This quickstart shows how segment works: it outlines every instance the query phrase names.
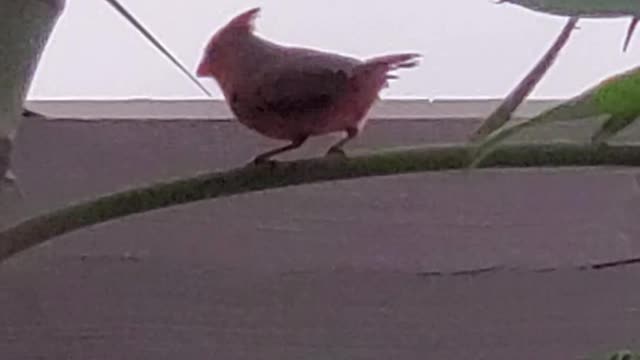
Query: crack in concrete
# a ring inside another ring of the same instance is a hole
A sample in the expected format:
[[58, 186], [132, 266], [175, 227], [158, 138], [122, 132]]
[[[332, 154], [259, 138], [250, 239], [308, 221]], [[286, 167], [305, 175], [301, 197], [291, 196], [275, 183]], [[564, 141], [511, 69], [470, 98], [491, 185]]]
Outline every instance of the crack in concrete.
[[[420, 272], [416, 274], [421, 277], [436, 277], [453, 276], [451, 277], [466, 276], [471, 277], [486, 274], [491, 274], [503, 271], [509, 271], [513, 272], [522, 271], [528, 271], [536, 273], [547, 273], [562, 270], [567, 268], [555, 267], [541, 268], [529, 270], [524, 270], [520, 268], [508, 268], [504, 266], [491, 266], [487, 267], [461, 270], [450, 272], [431, 271], [427, 272]], [[580, 271], [596, 271], [632, 265], [640, 264], [640, 256], [632, 258], [589, 264], [571, 267], [570, 269], [576, 269]]]

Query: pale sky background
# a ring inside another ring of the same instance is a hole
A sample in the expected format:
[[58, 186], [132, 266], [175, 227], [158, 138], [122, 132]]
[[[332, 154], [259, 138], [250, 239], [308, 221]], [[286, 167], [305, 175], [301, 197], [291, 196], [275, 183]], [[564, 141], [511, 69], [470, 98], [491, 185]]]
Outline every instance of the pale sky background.
[[[256, 24], [258, 33], [277, 42], [307, 46], [363, 57], [398, 51], [417, 51], [425, 55], [419, 68], [399, 71], [400, 77], [382, 95], [387, 98], [441, 98], [504, 97], [544, 53], [566, 22], [566, 18], [539, 14], [513, 5], [495, 4], [493, 0], [331, 0], [316, 1], [296, 0], [194, 0], [166, 1], [148, 0], [120, 0], [144, 24], [189, 68], [194, 70], [208, 37], [232, 16], [253, 6], [262, 6], [262, 13]], [[104, 99], [117, 98], [206, 98], [206, 96], [141, 36], [103, 0], [68, 0], [68, 5], [54, 32], [32, 85], [29, 99], [80, 98]], [[565, 98], [574, 95], [610, 75], [640, 64], [640, 30], [625, 54], [621, 49], [629, 18], [620, 19], [582, 20], [554, 66], [532, 95], [537, 98]], [[204, 85], [219, 98], [220, 94], [213, 80], [203, 80]]]

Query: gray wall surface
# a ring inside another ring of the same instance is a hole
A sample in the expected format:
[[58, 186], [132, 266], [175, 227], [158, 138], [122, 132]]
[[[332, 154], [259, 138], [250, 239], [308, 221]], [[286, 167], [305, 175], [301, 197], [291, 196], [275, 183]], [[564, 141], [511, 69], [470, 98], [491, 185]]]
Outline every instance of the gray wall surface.
[[[640, 267], [631, 265], [599, 270], [579, 270], [578, 265], [640, 257], [639, 197], [633, 169], [542, 169], [432, 173], [373, 178], [279, 189], [174, 207], [103, 224], [62, 236], [47, 244], [23, 253], [0, 266], [0, 354], [9, 359], [390, 359], [458, 358], [473, 359], [577, 359], [621, 347], [640, 347]], [[278, 144], [255, 135], [232, 121], [86, 121], [29, 119], [18, 136], [14, 166], [27, 200], [12, 213], [0, 214], [5, 225], [19, 216], [18, 208], [29, 213], [49, 210], [77, 200], [157, 180], [242, 165], [258, 152]], [[460, 141], [479, 124], [477, 119], [374, 120], [351, 148], [354, 152], [388, 146]], [[321, 155], [334, 138], [317, 139], [287, 158]]]

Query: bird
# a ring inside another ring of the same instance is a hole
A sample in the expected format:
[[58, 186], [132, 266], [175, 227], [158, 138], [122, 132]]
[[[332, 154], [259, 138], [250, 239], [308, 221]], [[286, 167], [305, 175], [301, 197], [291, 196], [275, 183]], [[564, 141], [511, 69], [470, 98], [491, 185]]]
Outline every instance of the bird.
[[633, 0], [581, 0], [577, 1], [563, 0], [496, 0], [497, 4], [508, 3], [515, 4], [533, 11], [545, 13], [553, 15], [586, 18], [608, 18], [631, 17], [631, 21], [627, 31], [623, 46], [623, 53], [627, 50], [636, 28], [640, 19], [640, 2]]
[[325, 156], [336, 154], [347, 157], [343, 147], [361, 133], [367, 121], [367, 115], [382, 89], [389, 86], [388, 80], [398, 78], [391, 71], [417, 66], [422, 55], [415, 52], [398, 53], [373, 57], [363, 60], [335, 53], [297, 46], [285, 46], [255, 34], [255, 21], [261, 11], [259, 6], [240, 13], [213, 34], [206, 45], [196, 71], [197, 77], [214, 79], [220, 88], [226, 103], [235, 117], [241, 124], [266, 137], [290, 142], [285, 146], [278, 147], [255, 156], [251, 163], [258, 164], [268, 162], [275, 163], [272, 157], [301, 147], [311, 137], [338, 132], [345, 133], [344, 137], [330, 147]]

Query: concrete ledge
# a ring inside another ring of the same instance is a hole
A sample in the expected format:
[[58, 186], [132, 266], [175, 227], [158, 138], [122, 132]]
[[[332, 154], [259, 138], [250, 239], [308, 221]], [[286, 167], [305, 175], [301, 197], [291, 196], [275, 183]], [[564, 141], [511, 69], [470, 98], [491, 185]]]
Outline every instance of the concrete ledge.
[[[0, 354], [7, 359], [279, 359], [419, 359], [426, 358], [477, 359], [584, 359], [623, 347], [637, 348], [640, 319], [637, 264], [582, 272], [573, 267], [640, 257], [640, 197], [635, 168], [592, 168], [431, 173], [383, 177], [288, 188], [190, 204], [131, 217], [70, 233], [2, 264], [0, 274]], [[27, 201], [0, 214], [0, 227], [15, 220], [22, 211], [30, 213], [50, 210], [77, 200], [160, 179], [238, 166], [259, 152], [278, 144], [225, 119], [224, 104], [204, 101], [98, 101], [30, 102], [31, 109], [70, 120], [51, 121], [36, 117], [26, 118], [15, 142], [14, 165]], [[375, 121], [349, 147], [349, 152], [396, 146], [463, 141], [498, 101], [389, 101], [374, 108], [374, 117], [394, 119], [412, 117], [430, 121]], [[535, 134], [578, 140], [587, 137], [595, 123], [578, 122], [537, 130]], [[311, 140], [307, 146], [282, 158], [318, 156], [335, 140], [329, 136]], [[551, 102], [525, 104], [524, 113], [537, 111]], [[621, 138], [640, 136], [636, 126]], [[171, 119], [177, 121], [128, 121], [135, 119]], [[106, 121], [74, 121], [82, 117]], [[224, 121], [198, 121], [215, 117]]]
[[[94, 120], [107, 118], [112, 119], [200, 119], [229, 120], [232, 116], [224, 101], [203, 99], [181, 100], [133, 99], [123, 100], [34, 100], [26, 102], [29, 109], [54, 117], [63, 118], [76, 118]], [[386, 99], [377, 103], [373, 108], [370, 115], [372, 119], [423, 118], [476, 118], [485, 117], [499, 105], [501, 99], [445, 99], [432, 101], [427, 99]], [[517, 112], [515, 116], [528, 117], [557, 104], [563, 100], [532, 100], [523, 104]]]

